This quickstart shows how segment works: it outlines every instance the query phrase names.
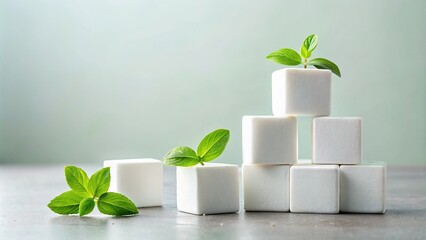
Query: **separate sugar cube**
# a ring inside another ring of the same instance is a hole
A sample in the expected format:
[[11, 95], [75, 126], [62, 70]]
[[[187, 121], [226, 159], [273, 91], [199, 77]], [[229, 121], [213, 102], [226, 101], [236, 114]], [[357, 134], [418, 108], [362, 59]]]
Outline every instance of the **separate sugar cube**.
[[242, 169], [244, 196], [244, 207], [246, 211], [274, 211], [289, 212], [289, 173], [290, 165], [267, 165], [243, 164]]
[[243, 147], [243, 159], [244, 163], [253, 164], [294, 164], [297, 160], [297, 121], [295, 117], [284, 117], [262, 116], [244, 116], [242, 120], [243, 132], [242, 131]]
[[313, 119], [313, 146], [312, 155], [314, 164], [360, 164], [362, 156], [361, 138], [362, 124], [362, 118], [356, 117], [321, 117]]
[[161, 206], [163, 201], [163, 164], [161, 161], [154, 159], [147, 158], [145, 159], [134, 159], [112, 160], [104, 161], [104, 167], [110, 167], [111, 179], [110, 187], [109, 191], [123, 194], [133, 201], [137, 207], [144, 207]]
[[340, 166], [340, 211], [344, 212], [363, 213], [384, 213], [386, 210], [386, 193], [387, 171], [385, 163], [375, 162], [360, 165], [344, 165]]
[[309, 213], [339, 213], [339, 166], [335, 165], [294, 165], [290, 167], [290, 212]]
[[283, 68], [272, 73], [272, 100], [273, 114], [276, 116], [285, 116], [289, 115], [298, 116], [326, 116], [330, 115], [331, 89], [331, 70], [307, 69]]
[[199, 215], [204, 214], [209, 214], [230, 213], [239, 211], [239, 169], [238, 165], [214, 163], [204, 163], [204, 166], [199, 165], [192, 167], [177, 167], [177, 209], [180, 211]]

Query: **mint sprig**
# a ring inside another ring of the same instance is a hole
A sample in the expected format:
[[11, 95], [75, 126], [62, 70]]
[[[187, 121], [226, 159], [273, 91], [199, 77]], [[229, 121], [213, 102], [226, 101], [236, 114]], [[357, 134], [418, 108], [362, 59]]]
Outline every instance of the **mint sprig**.
[[208, 134], [208, 135], [203, 138], [198, 147], [196, 152], [191, 148], [185, 146], [179, 147], [174, 148], [163, 157], [163, 161], [165, 165], [174, 166], [188, 167], [193, 166], [199, 164], [204, 165], [204, 162], [208, 162], [214, 160], [222, 154], [225, 149], [230, 137], [230, 131], [226, 129], [218, 129]]
[[277, 63], [290, 66], [296, 66], [302, 64], [306, 69], [308, 65], [312, 65], [318, 69], [326, 69], [330, 70], [335, 74], [341, 78], [341, 72], [337, 65], [331, 61], [323, 58], [316, 58], [309, 61], [307, 60], [311, 57], [312, 53], [316, 48], [318, 44], [318, 37], [316, 34], [312, 34], [305, 39], [300, 49], [300, 56], [294, 49], [285, 48], [275, 51], [269, 54], [266, 58]]
[[51, 202], [47, 205], [53, 212], [64, 215], [73, 214], [78, 214], [82, 216], [86, 215], [92, 212], [96, 204], [100, 212], [105, 214], [118, 216], [138, 214], [138, 210], [134, 203], [124, 195], [118, 193], [108, 192], [110, 184], [110, 168], [108, 167], [102, 169], [93, 174], [89, 179], [86, 173], [80, 168], [73, 166], [66, 166], [64, 170], [65, 174], [66, 180], [71, 190], [63, 193], [51, 200]]

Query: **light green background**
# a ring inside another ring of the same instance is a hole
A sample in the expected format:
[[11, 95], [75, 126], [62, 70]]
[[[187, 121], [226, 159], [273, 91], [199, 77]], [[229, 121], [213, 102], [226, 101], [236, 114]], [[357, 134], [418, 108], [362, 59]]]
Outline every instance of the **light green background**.
[[[161, 158], [171, 148], [181, 145], [195, 146], [204, 135], [217, 128], [230, 128], [231, 139], [226, 151], [217, 161], [241, 164], [241, 116], [246, 115], [271, 115], [271, 72], [282, 67], [264, 59], [266, 54], [281, 47], [299, 48], [301, 41], [311, 33], [319, 34], [319, 45], [313, 56], [329, 58], [340, 65], [343, 78], [333, 77], [332, 116], [360, 116], [364, 118], [364, 159], [403, 165], [426, 164], [426, 1], [393, 0], [371, 1], [254, 1], [240, 0], [130, 1], [0, 0], [0, 163], [46, 163], [61, 162], [70, 164], [86, 162], [100, 163], [106, 159], [145, 157]], [[299, 154], [301, 158], [310, 158], [310, 118], [300, 120]]]

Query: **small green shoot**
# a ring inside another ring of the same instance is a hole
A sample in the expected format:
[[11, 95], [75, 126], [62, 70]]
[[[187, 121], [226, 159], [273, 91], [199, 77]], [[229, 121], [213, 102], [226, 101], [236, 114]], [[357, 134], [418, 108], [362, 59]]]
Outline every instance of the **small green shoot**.
[[318, 44], [318, 38], [316, 34], [312, 34], [305, 39], [300, 49], [300, 56], [294, 49], [285, 48], [275, 51], [269, 54], [266, 58], [277, 63], [290, 66], [296, 66], [302, 64], [306, 69], [308, 65], [312, 65], [318, 69], [327, 69], [329, 70], [339, 77], [341, 77], [341, 72], [337, 65], [331, 61], [324, 58], [315, 58], [308, 61], [312, 54], [312, 53], [316, 48]]
[[198, 147], [196, 152], [192, 149], [188, 147], [183, 146], [174, 148], [164, 156], [163, 161], [165, 165], [173, 166], [188, 167], [194, 166], [198, 164], [204, 165], [204, 162], [208, 162], [213, 160], [220, 156], [223, 152], [229, 140], [230, 136], [230, 131], [226, 129], [219, 129], [210, 133], [202, 139]]

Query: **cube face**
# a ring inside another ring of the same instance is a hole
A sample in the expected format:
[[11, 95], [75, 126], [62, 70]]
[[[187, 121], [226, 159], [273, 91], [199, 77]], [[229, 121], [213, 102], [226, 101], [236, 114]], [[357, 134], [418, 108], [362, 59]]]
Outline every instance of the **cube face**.
[[123, 194], [133, 201], [137, 207], [144, 207], [161, 206], [163, 201], [163, 165], [161, 161], [153, 159], [127, 159], [123, 160], [110, 160], [104, 161], [104, 167], [110, 167], [111, 177], [111, 182], [109, 191], [121, 193]]
[[381, 163], [374, 163], [376, 164], [354, 165], [344, 165], [340, 166], [340, 178], [341, 182], [340, 197], [340, 211], [344, 212], [363, 213], [384, 213], [386, 210], [386, 194], [387, 172], [386, 164]]
[[295, 117], [283, 117], [261, 116], [243, 116], [243, 131], [242, 135], [243, 143], [243, 162], [249, 164], [293, 164], [297, 162], [297, 121]]
[[177, 207], [179, 211], [200, 215], [203, 214], [209, 214], [230, 213], [239, 211], [239, 183], [238, 166], [229, 164], [205, 163], [205, 165], [185, 168], [186, 167], [177, 167]]
[[243, 164], [242, 169], [244, 196], [244, 207], [246, 211], [268, 211], [289, 212], [289, 177], [290, 165], [265, 165]]
[[336, 165], [293, 165], [290, 169], [290, 212], [309, 213], [339, 213], [339, 167]]
[[321, 117], [313, 119], [313, 146], [312, 155], [313, 163], [318, 164], [360, 164], [362, 157], [362, 146], [361, 142], [362, 134], [362, 118], [356, 117]]
[[272, 73], [272, 98], [273, 114], [276, 116], [286, 116], [290, 115], [297, 116], [326, 116], [330, 115], [331, 97], [331, 70], [311, 69], [305, 69], [283, 68]]
[[176, 193], [177, 197], [177, 209], [184, 212], [196, 214], [202, 214], [198, 206], [198, 189], [197, 172], [195, 167], [191, 168], [177, 167], [176, 170], [176, 179], [177, 189]]

